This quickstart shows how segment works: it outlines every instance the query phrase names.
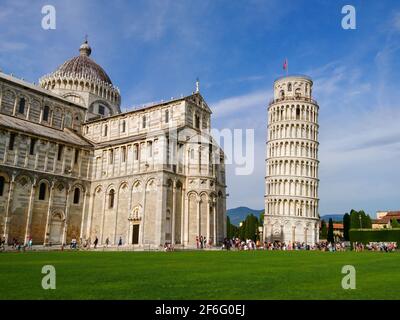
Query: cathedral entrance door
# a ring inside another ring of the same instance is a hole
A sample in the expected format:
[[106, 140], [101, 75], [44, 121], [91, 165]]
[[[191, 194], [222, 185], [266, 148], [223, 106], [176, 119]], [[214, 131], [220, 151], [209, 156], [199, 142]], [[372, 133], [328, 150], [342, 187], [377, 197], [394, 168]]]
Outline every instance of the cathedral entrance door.
[[132, 244], [138, 244], [139, 236], [139, 224], [134, 224], [132, 227]]
[[49, 242], [53, 244], [60, 244], [62, 240], [63, 227], [63, 223], [62, 218], [60, 214], [54, 214], [52, 218], [50, 227], [50, 231]]

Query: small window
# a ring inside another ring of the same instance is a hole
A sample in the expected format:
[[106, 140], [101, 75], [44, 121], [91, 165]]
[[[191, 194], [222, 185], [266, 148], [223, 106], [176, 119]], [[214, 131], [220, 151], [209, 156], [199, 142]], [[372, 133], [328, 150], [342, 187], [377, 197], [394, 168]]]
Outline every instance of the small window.
[[143, 116], [142, 119], [142, 128], [146, 128], [147, 122], [146, 124], [147, 120], [146, 116]]
[[200, 127], [200, 118], [197, 114], [195, 117], [195, 128], [199, 129]]
[[165, 110], [165, 122], [168, 123], [169, 123], [169, 110]]
[[14, 148], [15, 138], [16, 134], [14, 133], [10, 133], [9, 147], [8, 148], [9, 150], [13, 150]]
[[296, 119], [299, 120], [300, 118], [300, 110], [299, 106], [296, 110]]
[[0, 177], [0, 196], [3, 196], [4, 190], [5, 178], [1, 176]]
[[126, 129], [126, 122], [124, 119], [121, 124], [121, 132], [124, 133]]
[[50, 111], [48, 106], [45, 106], [43, 110], [43, 115], [42, 120], [47, 122], [49, 118], [49, 113]]
[[98, 113], [101, 115], [105, 115], [105, 107], [103, 105], [99, 105], [98, 108]]
[[35, 153], [35, 146], [37, 139], [33, 138], [31, 138], [30, 147], [30, 155], [34, 155]]
[[41, 183], [39, 189], [39, 200], [45, 200], [46, 196], [47, 187], [46, 183]]
[[107, 136], [108, 132], [108, 126], [106, 125], [105, 124], [104, 129], [103, 136]]
[[73, 203], [75, 204], [79, 204], [80, 198], [80, 190], [79, 188], [75, 188], [74, 193]]
[[122, 147], [121, 150], [122, 162], [125, 163], [126, 161], [126, 147]]
[[109, 208], [111, 208], [109, 209], [114, 208], [114, 200], [115, 192], [112, 188], [109, 193]]
[[20, 114], [24, 114], [25, 112], [25, 105], [26, 103], [25, 98], [20, 98], [18, 111]]
[[77, 164], [79, 159], [80, 150], [79, 149], [75, 149], [75, 155], [74, 160], [75, 164]]
[[292, 90], [292, 85], [290, 82], [288, 85], [288, 91], [291, 92]]
[[62, 157], [63, 153], [64, 146], [62, 145], [58, 145], [58, 147], [57, 160], [60, 161]]
[[110, 151], [109, 149], [109, 164], [113, 164], [114, 157], [114, 153], [112, 148]]

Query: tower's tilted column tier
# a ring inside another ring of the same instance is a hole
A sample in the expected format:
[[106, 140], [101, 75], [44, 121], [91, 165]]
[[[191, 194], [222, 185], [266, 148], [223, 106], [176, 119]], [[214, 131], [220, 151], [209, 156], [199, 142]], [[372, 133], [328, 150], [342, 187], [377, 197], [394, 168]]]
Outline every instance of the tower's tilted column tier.
[[268, 138], [267, 147], [264, 237], [266, 241], [300, 242], [312, 245], [319, 240], [318, 186], [319, 182], [318, 175], [319, 162], [318, 157], [318, 117], [319, 107], [316, 101], [312, 99], [312, 80], [304, 76], [288, 76], [276, 80], [274, 84], [274, 97], [268, 108]]

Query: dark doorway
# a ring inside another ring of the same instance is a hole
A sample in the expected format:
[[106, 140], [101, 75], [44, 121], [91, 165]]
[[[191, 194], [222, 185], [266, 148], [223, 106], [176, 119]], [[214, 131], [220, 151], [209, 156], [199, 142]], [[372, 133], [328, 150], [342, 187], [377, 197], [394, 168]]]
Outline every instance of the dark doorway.
[[138, 244], [139, 236], [139, 225], [137, 224], [138, 225], [133, 225], [132, 236], [132, 244]]

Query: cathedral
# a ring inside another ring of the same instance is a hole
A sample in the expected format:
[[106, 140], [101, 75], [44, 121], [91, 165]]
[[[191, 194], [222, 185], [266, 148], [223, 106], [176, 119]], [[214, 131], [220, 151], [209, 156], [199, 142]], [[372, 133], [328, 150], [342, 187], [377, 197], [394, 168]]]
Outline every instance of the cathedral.
[[168, 242], [178, 247], [196, 247], [196, 237], [204, 236], [211, 245], [219, 245], [226, 235], [226, 205], [224, 153], [210, 136], [211, 110], [199, 92], [199, 87], [190, 95], [136, 108], [121, 114], [121, 94], [107, 74], [91, 57], [91, 48], [86, 40], [79, 49], [79, 55], [63, 63], [56, 71], [42, 77], [37, 85], [0, 72], [0, 235], [9, 243], [16, 241], [27, 243], [32, 238], [33, 244], [52, 245], [69, 243], [73, 238], [82, 241], [98, 239], [99, 244], [109, 243], [115, 245], [122, 240], [123, 245], [152, 248], [158, 248]]

